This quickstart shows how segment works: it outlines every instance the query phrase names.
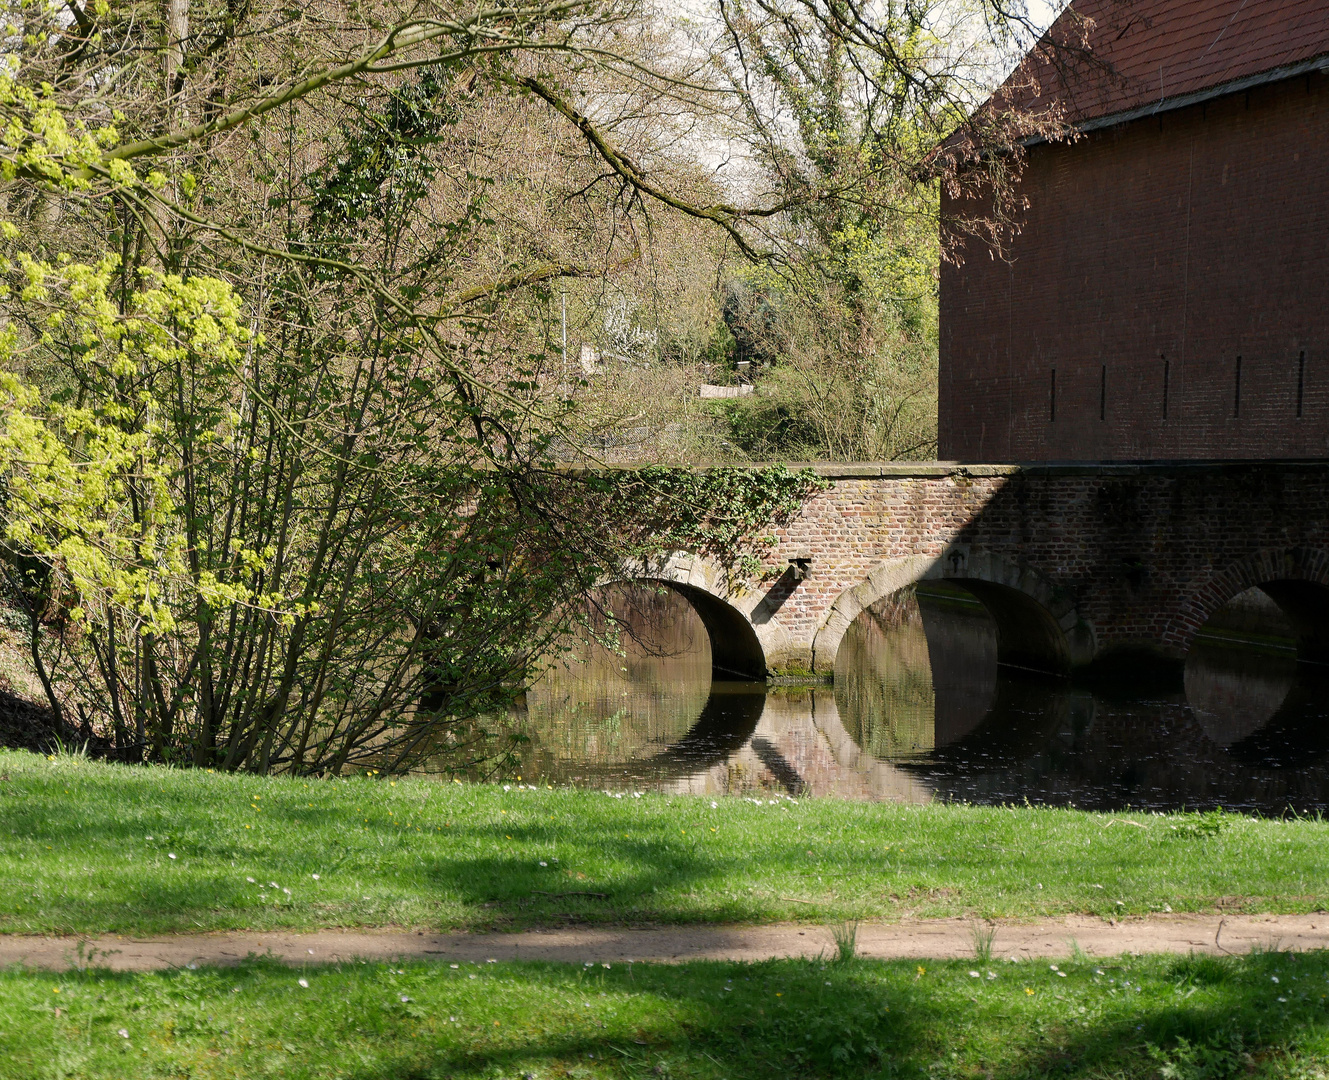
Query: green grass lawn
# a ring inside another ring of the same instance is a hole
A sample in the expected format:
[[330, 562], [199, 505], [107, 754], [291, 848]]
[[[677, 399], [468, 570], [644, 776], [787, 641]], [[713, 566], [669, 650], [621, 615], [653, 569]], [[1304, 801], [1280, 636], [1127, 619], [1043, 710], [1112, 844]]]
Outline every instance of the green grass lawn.
[[0, 1078], [307, 1077], [409, 1080], [428, 1078], [666, 1077], [743, 1078], [911, 1076], [931, 1078], [1160, 1077], [1166, 1080], [1220, 1080], [1227, 1077], [1324, 1077], [1329, 1069], [1329, 955], [1264, 953], [1240, 958], [1175, 957], [990, 964], [773, 961], [759, 964], [613, 965], [350, 964], [293, 970], [255, 959], [235, 969], [178, 970], [154, 974], [0, 972]]
[[601, 792], [454, 785], [425, 780], [295, 780], [116, 765], [9, 752], [0, 755], [0, 932], [93, 933], [401, 925], [440, 928], [515, 927], [553, 922], [755, 922], [958, 915], [1029, 917], [1072, 912], [1112, 914], [1213, 909], [1294, 913], [1329, 907], [1329, 825], [1321, 821], [1091, 813], [1023, 808], [921, 807], [824, 801], [608, 797]]

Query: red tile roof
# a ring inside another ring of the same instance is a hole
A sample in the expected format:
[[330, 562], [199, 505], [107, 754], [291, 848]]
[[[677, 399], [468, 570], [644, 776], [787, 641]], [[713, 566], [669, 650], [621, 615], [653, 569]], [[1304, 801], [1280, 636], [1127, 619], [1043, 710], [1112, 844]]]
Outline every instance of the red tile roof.
[[[1074, 0], [996, 96], [1024, 110], [1057, 103], [1065, 110], [1064, 119], [1077, 124], [1160, 105], [1275, 70], [1329, 56], [1329, 0]], [[1048, 50], [1049, 41], [1068, 48]]]

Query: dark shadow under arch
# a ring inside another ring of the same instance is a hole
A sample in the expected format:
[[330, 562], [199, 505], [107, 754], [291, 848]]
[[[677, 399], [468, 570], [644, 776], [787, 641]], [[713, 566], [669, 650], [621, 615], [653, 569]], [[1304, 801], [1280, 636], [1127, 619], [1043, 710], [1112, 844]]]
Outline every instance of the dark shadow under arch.
[[967, 593], [982, 604], [995, 623], [997, 642], [997, 661], [999, 665], [1049, 674], [1064, 675], [1070, 672], [1072, 665], [1071, 651], [1064, 632], [1050, 611], [1027, 593], [1010, 586], [974, 578], [949, 577], [944, 579], [921, 582], [917, 588], [943, 595], [951, 589]]
[[1323, 665], [1329, 664], [1329, 587], [1318, 582], [1299, 579], [1283, 579], [1259, 583], [1259, 588], [1274, 601], [1290, 623], [1296, 635], [1298, 659], [1305, 662]]
[[696, 611], [706, 629], [710, 643], [714, 676], [718, 678], [753, 680], [764, 680], [767, 673], [765, 653], [753, 627], [745, 616], [726, 602], [698, 587], [662, 579], [653, 580], [683, 595]]

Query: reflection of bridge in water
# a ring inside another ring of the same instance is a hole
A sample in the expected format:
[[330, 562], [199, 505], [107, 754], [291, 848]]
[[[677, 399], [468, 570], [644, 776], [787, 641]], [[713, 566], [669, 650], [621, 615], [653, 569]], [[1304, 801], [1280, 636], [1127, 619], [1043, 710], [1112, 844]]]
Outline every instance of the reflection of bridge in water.
[[861, 800], [886, 800], [916, 803], [931, 800], [929, 788], [907, 772], [862, 750], [841, 722], [834, 695], [828, 688], [765, 695], [760, 715], [747, 740], [736, 752], [701, 769], [694, 768], [662, 785], [662, 790], [677, 794], [735, 794], [760, 790], [781, 790], [790, 795], [829, 796]]
[[[1071, 803], [1085, 808], [1223, 806], [1273, 812], [1329, 808], [1329, 691], [1312, 667], [1297, 662], [1293, 639], [1258, 654], [1202, 646], [1192, 654], [1183, 686], [1174, 682], [1143, 695], [1136, 688], [1085, 686], [1071, 680], [1000, 668], [994, 621], [972, 595], [942, 583], [918, 587], [865, 610], [844, 635], [834, 685], [770, 688], [756, 681], [712, 682], [709, 651], [696, 613], [677, 593], [630, 590], [624, 618], [634, 631], [627, 657], [606, 656], [564, 673], [531, 697], [531, 749], [521, 769], [529, 776], [596, 787], [645, 787], [673, 793], [828, 796], [861, 800]], [[1252, 635], [1277, 608], [1258, 601], [1229, 626], [1232, 633]]]
[[[1001, 682], [988, 718], [954, 741], [888, 762], [866, 751], [842, 721], [834, 694], [828, 688], [769, 696], [747, 740], [723, 759], [705, 763], [678, 756], [669, 775], [657, 773], [659, 790], [677, 794], [720, 795], [780, 791], [792, 795], [922, 803], [938, 798], [984, 804], [1029, 801], [1086, 808], [1227, 806], [1271, 813], [1325, 806], [1329, 791], [1323, 764], [1329, 752], [1329, 725], [1324, 724], [1324, 696], [1304, 687], [1265, 724], [1237, 741], [1223, 746], [1179, 694], [1145, 703], [1112, 703], [1085, 691], [1020, 679]], [[1008, 723], [1015, 712], [1027, 722]]]

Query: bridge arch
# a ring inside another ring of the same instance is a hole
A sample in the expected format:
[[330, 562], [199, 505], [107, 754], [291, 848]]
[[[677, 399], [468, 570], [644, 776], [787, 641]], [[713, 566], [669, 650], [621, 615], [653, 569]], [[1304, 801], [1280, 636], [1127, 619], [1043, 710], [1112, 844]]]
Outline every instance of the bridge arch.
[[1329, 665], [1329, 552], [1320, 549], [1295, 547], [1283, 550], [1265, 549], [1233, 564], [1211, 577], [1179, 612], [1166, 636], [1183, 654], [1189, 651], [1199, 630], [1234, 597], [1252, 588], [1260, 588], [1280, 609], [1297, 634], [1298, 660]]
[[680, 551], [658, 559], [628, 564], [613, 581], [658, 583], [679, 593], [691, 604], [705, 627], [711, 649], [713, 674], [717, 677], [761, 680], [768, 672], [768, 651], [751, 620], [751, 609], [761, 599], [751, 593], [724, 568], [713, 560]]
[[1095, 654], [1093, 629], [1080, 617], [1071, 598], [1039, 572], [995, 554], [968, 550], [968, 546], [955, 546], [940, 557], [919, 555], [887, 560], [875, 566], [863, 582], [844, 591], [832, 605], [813, 641], [814, 671], [832, 673], [838, 649], [851, 623], [867, 607], [907, 586], [926, 580], [944, 580], [963, 587], [984, 605], [996, 624], [998, 663], [1059, 674], [1089, 663]]

